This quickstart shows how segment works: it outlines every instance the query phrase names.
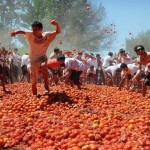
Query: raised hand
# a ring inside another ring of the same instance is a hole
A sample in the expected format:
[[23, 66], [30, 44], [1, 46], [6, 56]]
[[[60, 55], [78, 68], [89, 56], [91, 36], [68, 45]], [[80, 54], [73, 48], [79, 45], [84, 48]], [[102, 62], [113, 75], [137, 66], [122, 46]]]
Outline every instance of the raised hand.
[[9, 34], [13, 37], [16, 36], [16, 33], [14, 31]]
[[51, 20], [51, 24], [53, 25], [57, 25], [58, 24], [55, 20]]

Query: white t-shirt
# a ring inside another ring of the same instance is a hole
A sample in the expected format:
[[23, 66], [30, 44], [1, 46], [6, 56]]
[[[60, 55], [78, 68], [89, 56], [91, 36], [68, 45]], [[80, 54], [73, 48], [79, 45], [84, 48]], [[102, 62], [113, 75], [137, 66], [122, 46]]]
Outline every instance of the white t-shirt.
[[137, 72], [138, 68], [138, 66], [134, 64], [130, 64], [126, 65], [128, 66], [128, 71], [124, 71], [121, 73], [126, 74], [131, 74], [132, 76]]
[[113, 77], [116, 75], [116, 70], [120, 67], [117, 65], [115, 66], [110, 66], [104, 69], [105, 74], [106, 73], [110, 73]]
[[34, 36], [33, 32], [27, 32], [26, 31], [25, 36], [28, 41], [30, 46], [29, 53], [29, 57], [31, 61], [32, 62], [37, 61], [40, 56], [42, 56], [46, 55], [46, 52], [48, 47], [52, 40], [53, 41], [55, 39], [56, 35], [53, 31], [53, 33], [47, 32], [42, 33], [43, 37], [40, 39], [39, 39], [35, 36]]
[[110, 62], [113, 61], [113, 57], [112, 57], [108, 55], [108, 56], [105, 57], [103, 63], [104, 64], [101, 66], [106, 67], [110, 66]]
[[29, 56], [27, 55], [22, 55], [21, 60], [21, 66], [26, 65], [26, 67], [29, 63]]
[[131, 64], [132, 63], [131, 59], [129, 55], [130, 54], [125, 54], [128, 56], [125, 56], [129, 59], [126, 59], [120, 55], [119, 55], [118, 59], [122, 62], [120, 63]]
[[65, 61], [65, 67], [68, 69], [79, 71], [84, 71], [85, 69], [85, 65], [83, 64], [84, 63], [74, 58], [66, 58]]
[[9, 68], [10, 70], [11, 58], [9, 55], [6, 55], [4, 63], [4, 66]]
[[96, 74], [96, 69], [95, 66], [93, 70], [90, 70], [90, 67], [87, 71], [87, 74], [92, 73], [92, 74]]
[[90, 58], [87, 60], [88, 65], [91, 66], [93, 65], [95, 68], [98, 68], [97, 59], [92, 58], [94, 59]]
[[56, 59], [58, 56], [56, 53], [52, 52], [49, 57], [49, 59]]
[[15, 66], [19, 66], [18, 65], [20, 61], [20, 57], [17, 53], [13, 53], [12, 56], [13, 63]]

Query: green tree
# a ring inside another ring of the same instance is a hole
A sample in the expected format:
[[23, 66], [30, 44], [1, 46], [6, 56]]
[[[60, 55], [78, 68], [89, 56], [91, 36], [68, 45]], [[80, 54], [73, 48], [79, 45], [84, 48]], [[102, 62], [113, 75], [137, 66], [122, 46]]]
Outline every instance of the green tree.
[[21, 15], [25, 13], [26, 13], [27, 8], [29, 3], [31, 3], [30, 1], [14, 0], [0, 0], [0, 42], [2, 42], [6, 48], [8, 48], [11, 40], [10, 34], [9, 36], [11, 30], [16, 30], [14, 29], [20, 28], [21, 20], [22, 22]]
[[132, 56], [136, 56], [136, 53], [134, 51], [134, 47], [137, 45], [143, 45], [144, 46], [146, 51], [150, 51], [150, 41], [149, 43], [150, 39], [150, 30], [144, 32], [140, 32], [136, 37], [129, 38], [131, 39], [126, 39], [126, 48], [129, 53], [130, 51], [130, 55]]
[[[107, 28], [103, 28], [103, 26], [106, 26], [104, 22], [106, 15], [105, 9], [101, 3], [96, 9], [86, 0], [27, 0], [29, 1], [22, 0], [11, 0], [13, 1], [5, 0], [0, 0], [2, 4], [2, 9], [0, 10], [1, 16], [0, 20], [1, 20], [3, 28], [7, 28], [8, 33], [13, 29], [21, 29], [25, 30], [31, 29], [31, 23], [36, 20], [42, 21], [44, 26], [44, 31], [51, 31], [56, 29], [50, 24], [50, 20], [55, 19], [60, 23], [61, 27], [61, 35], [52, 43], [51, 47], [52, 49], [56, 46], [60, 47], [63, 50], [76, 48], [77, 49], [83, 49], [93, 51], [108, 49], [114, 39], [114, 34], [111, 30], [111, 26], [107, 26]], [[21, 42], [19, 43], [23, 44], [23, 49], [27, 48], [27, 43], [23, 36], [19, 36], [13, 40], [13, 44], [17, 38]], [[58, 40], [62, 40], [63, 43], [60, 45]], [[3, 14], [9, 14], [10, 17], [5, 15]], [[89, 9], [85, 8], [89, 7]], [[9, 24], [9, 26], [6, 25]]]
[[[59, 45], [61, 49], [71, 49], [75, 48], [80, 49], [85, 49], [91, 51], [96, 51], [100, 49], [108, 49], [112, 42], [114, 38], [114, 36], [113, 32], [105, 32], [106, 29], [102, 28], [106, 15], [105, 8], [100, 4], [97, 9], [93, 9], [89, 3], [85, 0], [77, 0], [79, 1], [73, 0], [32, 0], [32, 4], [28, 10], [27, 14], [24, 14], [23, 21], [24, 25], [30, 25], [32, 19], [32, 23], [35, 20], [39, 20], [43, 22], [44, 26], [44, 30], [53, 30], [52, 26], [50, 26], [50, 20], [53, 19], [57, 20], [60, 23], [62, 31], [61, 35], [52, 43], [51, 47], [53, 47], [58, 46], [60, 38], [63, 42], [63, 45]], [[107, 27], [107, 31], [111, 30], [110, 27]], [[90, 9], [88, 10], [85, 8], [89, 7]], [[22, 25], [26, 28], [27, 26]], [[30, 19], [29, 18], [28, 16], [30, 16]]]

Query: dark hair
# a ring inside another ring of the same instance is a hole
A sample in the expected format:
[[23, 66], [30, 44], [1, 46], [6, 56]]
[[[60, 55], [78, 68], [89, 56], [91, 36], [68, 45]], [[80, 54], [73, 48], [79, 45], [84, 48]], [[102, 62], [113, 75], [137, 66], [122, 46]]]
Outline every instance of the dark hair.
[[80, 51], [79, 50], [78, 55], [82, 55], [84, 53]]
[[90, 55], [94, 56], [93, 52], [92, 54], [91, 52]]
[[121, 68], [117, 68], [116, 71], [116, 72], [120, 73], [122, 71]]
[[55, 52], [59, 51], [59, 48], [55, 47], [54, 49], [54, 53]]
[[134, 47], [134, 51], [137, 53], [137, 51], [141, 50], [145, 51], [145, 49], [143, 45], [138, 45]]
[[100, 57], [100, 54], [96, 54], [96, 57]]
[[60, 54], [57, 58], [57, 61], [64, 60], [65, 60], [65, 55], [63, 53], [61, 56]]
[[111, 52], [108, 53], [109, 56], [113, 56], [113, 53]]
[[122, 69], [127, 68], [127, 64], [123, 63], [120, 65], [121, 70]]
[[41, 30], [43, 30], [43, 24], [39, 21], [34, 21], [31, 26], [33, 27], [37, 27]]
[[122, 49], [119, 50], [120, 53], [124, 53], [126, 51]]
[[65, 64], [64, 63], [59, 65], [62, 67], [65, 67]]
[[92, 65], [89, 67], [92, 69], [95, 67]]
[[14, 48], [14, 51], [18, 51], [18, 48]]
[[1, 50], [6, 51], [5, 47], [2, 47]]

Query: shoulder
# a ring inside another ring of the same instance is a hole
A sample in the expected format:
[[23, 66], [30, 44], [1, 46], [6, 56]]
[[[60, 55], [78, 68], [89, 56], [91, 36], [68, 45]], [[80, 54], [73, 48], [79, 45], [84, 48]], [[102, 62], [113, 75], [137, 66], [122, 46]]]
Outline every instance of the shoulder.
[[25, 31], [25, 35], [32, 35], [34, 33], [31, 31]]
[[44, 32], [43, 35], [49, 38], [55, 38], [57, 34], [55, 33], [57, 32]]
[[150, 52], [147, 52], [147, 56], [149, 60], [150, 58]]
[[150, 52], [146, 52], [148, 53], [146, 54], [150, 56]]
[[31, 31], [25, 31], [25, 37], [27, 38], [31, 38], [29, 37], [33, 36], [33, 32]]

